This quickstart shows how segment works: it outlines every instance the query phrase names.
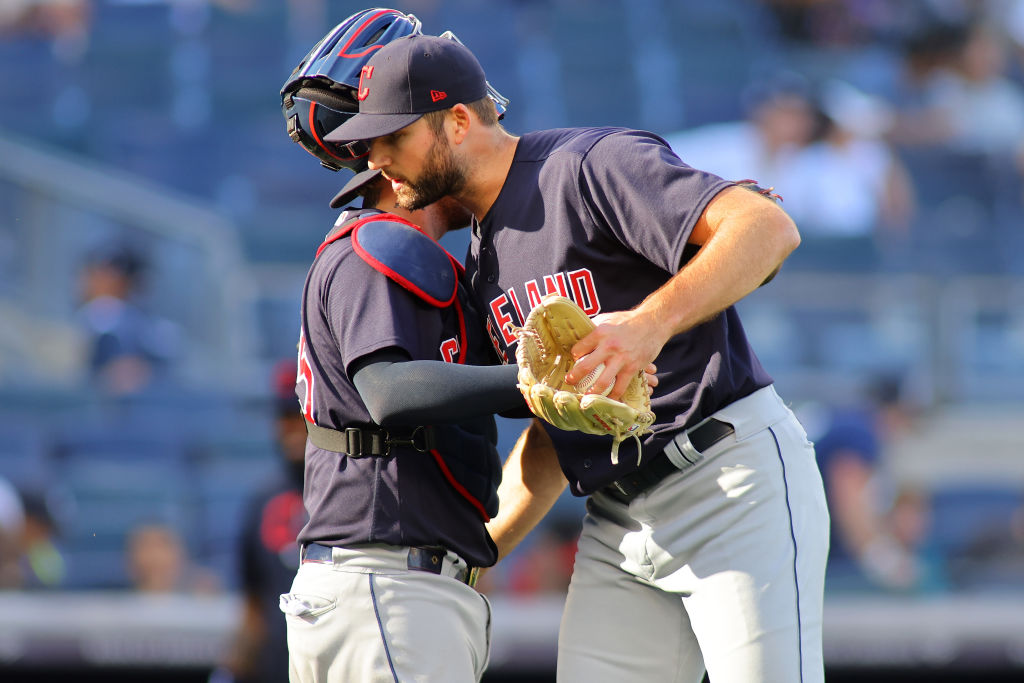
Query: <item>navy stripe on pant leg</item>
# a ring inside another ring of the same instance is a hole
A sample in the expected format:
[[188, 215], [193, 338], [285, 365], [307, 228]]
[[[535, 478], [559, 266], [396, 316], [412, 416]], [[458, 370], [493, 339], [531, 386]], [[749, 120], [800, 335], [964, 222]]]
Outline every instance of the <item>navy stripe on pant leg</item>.
[[768, 428], [775, 443], [782, 473], [786, 505], [789, 521], [790, 536], [793, 544], [793, 578], [796, 597], [798, 652], [800, 679], [802, 683], [803, 678], [802, 633], [802, 618], [800, 604], [800, 592], [797, 565], [797, 557], [798, 553], [796, 535], [794, 527], [792, 508], [790, 504], [789, 485], [786, 473], [786, 467], [778, 439], [773, 428]]
[[391, 656], [388, 643], [380, 616], [376, 594], [374, 588], [374, 574], [368, 574], [369, 586], [374, 608], [375, 615], [387, 658], [388, 663], [392, 676], [393, 680], [397, 683], [398, 679]]

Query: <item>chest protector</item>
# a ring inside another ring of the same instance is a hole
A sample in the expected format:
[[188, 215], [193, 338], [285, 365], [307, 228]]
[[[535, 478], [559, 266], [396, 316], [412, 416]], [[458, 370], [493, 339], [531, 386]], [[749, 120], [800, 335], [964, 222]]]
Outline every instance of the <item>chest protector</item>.
[[[454, 362], [465, 364], [468, 344], [465, 315], [458, 293], [464, 269], [459, 261], [416, 225], [396, 215], [384, 213], [361, 214], [346, 221], [343, 213], [336, 229], [329, 234], [317, 251], [317, 257], [333, 242], [350, 236], [354, 251], [369, 265], [426, 303], [440, 309], [454, 308], [458, 318], [459, 350]], [[496, 435], [471, 421], [466, 423], [437, 425], [430, 428], [435, 432], [434, 446], [427, 449], [446, 479], [460, 495], [474, 507], [486, 522], [497, 512], [497, 486], [500, 479], [501, 460], [495, 446]]]
[[317, 256], [331, 243], [350, 235], [354, 250], [366, 263], [392, 280], [423, 301], [438, 308], [445, 309], [454, 306], [459, 320], [459, 353], [456, 363], [465, 364], [467, 341], [465, 317], [458, 296], [459, 281], [464, 272], [463, 266], [437, 242], [426, 234], [416, 225], [396, 215], [384, 213], [373, 213], [345, 222], [343, 213], [339, 227], [328, 236], [318, 249]]

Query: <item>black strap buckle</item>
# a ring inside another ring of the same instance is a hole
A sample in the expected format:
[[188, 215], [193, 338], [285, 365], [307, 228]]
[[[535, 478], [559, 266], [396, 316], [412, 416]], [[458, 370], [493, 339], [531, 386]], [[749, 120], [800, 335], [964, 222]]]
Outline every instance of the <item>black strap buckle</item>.
[[389, 433], [386, 442], [385, 442], [389, 450], [391, 446], [407, 446], [419, 452], [426, 453], [436, 447], [436, 441], [433, 429], [422, 425], [414, 428], [407, 439], [395, 439]]
[[362, 457], [372, 455], [388, 455], [390, 442], [381, 432], [359, 428], [346, 428], [343, 433], [347, 447], [345, 452], [352, 457]]
[[336, 430], [332, 428], [322, 427], [306, 420], [306, 426], [309, 437], [313, 444], [323, 449], [355, 457], [376, 456], [390, 456], [391, 446], [406, 446], [424, 454], [437, 447], [434, 429], [428, 425], [417, 426], [403, 438], [395, 438], [388, 431], [362, 427], [350, 427]]

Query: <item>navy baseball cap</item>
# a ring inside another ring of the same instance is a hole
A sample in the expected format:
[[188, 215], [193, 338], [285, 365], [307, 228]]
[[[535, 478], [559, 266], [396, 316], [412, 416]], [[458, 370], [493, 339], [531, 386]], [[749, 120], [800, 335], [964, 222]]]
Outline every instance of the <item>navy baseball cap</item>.
[[457, 41], [441, 37], [422, 35], [410, 35], [395, 40], [381, 48], [366, 64], [361, 71], [357, 96], [360, 112], [324, 137], [328, 142], [343, 142], [370, 139], [390, 134], [416, 121], [424, 114], [445, 109], [459, 103], [467, 103], [483, 99], [488, 93], [484, 71], [471, 51]]
[[335, 196], [330, 203], [331, 208], [339, 208], [353, 201], [359, 194], [363, 187], [374, 180], [381, 175], [381, 170], [375, 170], [367, 169], [355, 174]]

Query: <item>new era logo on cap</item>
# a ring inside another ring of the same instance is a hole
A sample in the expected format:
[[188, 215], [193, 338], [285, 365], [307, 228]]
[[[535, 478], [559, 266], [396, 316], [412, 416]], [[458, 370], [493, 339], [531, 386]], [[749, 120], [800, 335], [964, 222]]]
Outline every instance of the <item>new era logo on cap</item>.
[[376, 52], [362, 69], [358, 90], [359, 112], [345, 123], [324, 137], [326, 141], [339, 142], [371, 139], [392, 133], [416, 121], [425, 113], [442, 110], [456, 104], [474, 102], [487, 96], [487, 86], [484, 73], [479, 63], [469, 50], [456, 41], [434, 36], [411, 35], [393, 41]]

